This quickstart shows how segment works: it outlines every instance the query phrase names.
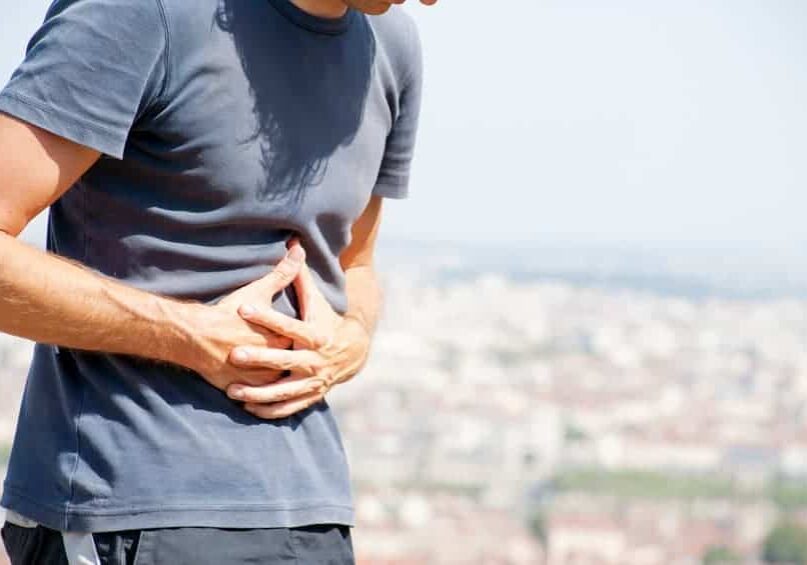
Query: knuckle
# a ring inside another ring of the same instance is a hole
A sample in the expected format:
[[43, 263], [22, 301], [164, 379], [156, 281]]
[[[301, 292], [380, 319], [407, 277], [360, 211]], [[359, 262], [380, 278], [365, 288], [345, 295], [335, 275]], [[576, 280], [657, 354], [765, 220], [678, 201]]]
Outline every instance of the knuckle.
[[252, 370], [259, 369], [267, 367], [271, 361], [263, 352], [254, 351], [256, 352], [251, 352], [247, 360], [242, 362], [245, 365]]
[[248, 401], [256, 403], [261, 404], [265, 403], [268, 395], [267, 391], [265, 389], [265, 385], [260, 385], [262, 386], [257, 386], [252, 390], [248, 392]]
[[246, 359], [242, 359], [237, 362], [246, 368], [251, 368], [260, 367], [262, 363], [263, 359], [261, 355], [256, 352], [250, 352], [250, 355]]
[[267, 313], [263, 306], [254, 310], [246, 319], [249, 322], [254, 324], [265, 325], [268, 320]]
[[229, 360], [235, 367], [243, 370], [249, 368], [252, 363], [254, 363], [254, 360], [252, 356], [245, 358], [235, 354], [231, 354]]
[[274, 395], [273, 401], [285, 401], [290, 399], [293, 398], [293, 394], [291, 392], [285, 391]]
[[265, 320], [266, 316], [265, 310], [263, 306], [256, 307], [252, 307], [251, 310], [246, 317], [247, 321], [254, 322], [262, 322]]
[[277, 266], [274, 271], [281, 280], [285, 280], [292, 279], [296, 276], [297, 269], [291, 262], [285, 261]]
[[257, 394], [253, 391], [247, 390], [248, 391], [244, 391], [243, 396], [240, 400], [243, 402], [259, 402], [259, 399]]
[[288, 276], [283, 274], [283, 269], [277, 269], [267, 276], [267, 281], [270, 287], [278, 290], [283, 287], [287, 285], [289, 278]]
[[329, 387], [325, 379], [319, 378], [313, 380], [313, 381], [309, 387], [309, 393], [314, 393], [318, 395], [323, 396], [327, 393]]

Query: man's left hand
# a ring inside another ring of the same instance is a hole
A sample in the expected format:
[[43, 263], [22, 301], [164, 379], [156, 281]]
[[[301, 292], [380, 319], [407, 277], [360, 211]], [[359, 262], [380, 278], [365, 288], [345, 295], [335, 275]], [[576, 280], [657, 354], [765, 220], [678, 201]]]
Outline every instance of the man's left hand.
[[[289, 376], [267, 385], [253, 386], [234, 384], [227, 389], [228, 397], [244, 402], [244, 408], [256, 416], [266, 419], [284, 418], [320, 402], [334, 385], [347, 382], [362, 368], [367, 359], [370, 346], [370, 334], [360, 321], [349, 316], [341, 316], [333, 310], [315, 283], [307, 265], [303, 265], [294, 283], [300, 305], [301, 319], [296, 319], [276, 311], [251, 304], [241, 305], [239, 314], [247, 321], [292, 339], [294, 343], [292, 350], [242, 346], [233, 349], [229, 360], [233, 365], [244, 368], [273, 369], [290, 372]], [[295, 241], [290, 245], [300, 245]]]

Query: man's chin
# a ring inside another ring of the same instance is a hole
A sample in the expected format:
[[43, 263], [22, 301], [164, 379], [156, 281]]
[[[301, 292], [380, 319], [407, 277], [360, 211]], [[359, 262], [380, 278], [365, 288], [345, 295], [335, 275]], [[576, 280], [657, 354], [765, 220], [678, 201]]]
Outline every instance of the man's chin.
[[391, 8], [392, 4], [385, 2], [368, 2], [366, 3], [358, 3], [359, 5], [355, 6], [358, 10], [368, 15], [381, 15], [387, 12]]

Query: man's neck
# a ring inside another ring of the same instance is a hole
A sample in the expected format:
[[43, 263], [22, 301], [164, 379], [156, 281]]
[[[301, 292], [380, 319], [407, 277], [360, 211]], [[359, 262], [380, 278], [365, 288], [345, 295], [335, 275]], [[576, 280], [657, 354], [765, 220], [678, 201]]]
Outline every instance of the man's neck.
[[347, 10], [347, 6], [343, 0], [289, 0], [296, 6], [302, 10], [314, 16], [325, 18], [338, 18], [344, 16]]

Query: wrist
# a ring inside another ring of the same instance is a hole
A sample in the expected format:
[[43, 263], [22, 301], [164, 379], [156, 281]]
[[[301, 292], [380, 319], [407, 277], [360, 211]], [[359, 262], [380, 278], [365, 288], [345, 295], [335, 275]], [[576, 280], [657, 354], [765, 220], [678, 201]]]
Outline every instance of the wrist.
[[340, 330], [340, 340], [344, 345], [339, 356], [339, 375], [336, 382], [345, 382], [357, 374], [365, 365], [369, 357], [371, 341], [371, 336], [365, 324], [359, 319], [346, 314], [342, 319]]
[[158, 325], [160, 329], [159, 334], [155, 340], [157, 349], [155, 357], [161, 360], [194, 370], [200, 369], [197, 365], [201, 358], [202, 342], [200, 338], [200, 330], [206, 327], [203, 321], [204, 311], [210, 308], [200, 303], [184, 302], [164, 300], [158, 306], [160, 319]]
[[358, 331], [363, 335], [368, 343], [371, 339], [372, 335], [372, 328], [370, 324], [360, 316], [354, 313], [348, 312], [341, 317], [344, 325]]

